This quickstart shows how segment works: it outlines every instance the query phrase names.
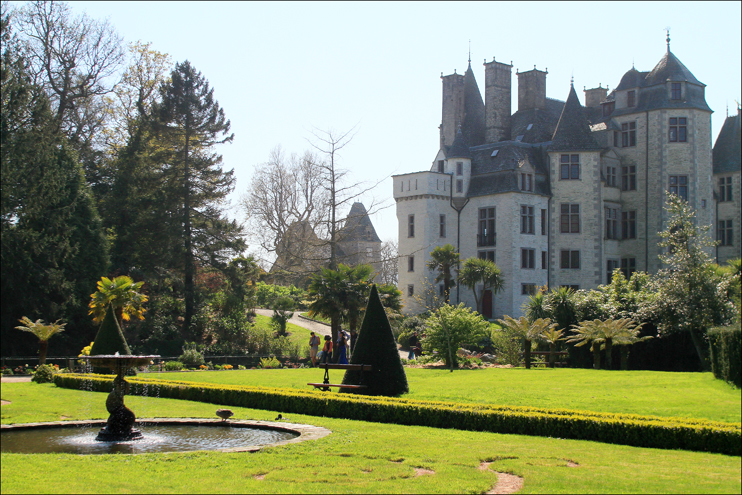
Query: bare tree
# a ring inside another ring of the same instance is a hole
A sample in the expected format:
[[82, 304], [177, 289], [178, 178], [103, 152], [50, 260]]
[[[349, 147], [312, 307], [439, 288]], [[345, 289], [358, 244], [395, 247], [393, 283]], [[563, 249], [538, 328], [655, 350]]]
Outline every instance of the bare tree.
[[380, 268], [378, 277], [378, 281], [383, 284], [397, 285], [398, 281], [398, 258], [399, 260], [398, 246], [396, 242], [392, 240], [382, 243], [380, 251]]

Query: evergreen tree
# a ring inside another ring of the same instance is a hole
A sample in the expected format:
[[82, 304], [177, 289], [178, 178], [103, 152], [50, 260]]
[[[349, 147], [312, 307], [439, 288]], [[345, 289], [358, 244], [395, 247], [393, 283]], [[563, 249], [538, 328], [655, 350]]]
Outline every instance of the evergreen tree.
[[157, 158], [162, 165], [162, 183], [166, 190], [166, 201], [172, 208], [169, 223], [180, 227], [178, 252], [181, 254], [185, 301], [184, 329], [187, 336], [191, 330], [191, 321], [195, 313], [194, 278], [197, 262], [203, 265], [222, 266], [230, 255], [237, 254], [245, 248], [241, 226], [223, 216], [222, 203], [233, 188], [235, 180], [232, 170], [225, 172], [221, 166], [221, 156], [212, 151], [216, 145], [233, 141], [233, 134], [229, 134], [230, 126], [207, 81], [189, 62], [177, 63], [171, 74], [171, 79], [160, 87], [161, 102], [155, 105], [156, 127], [162, 150]]
[[[351, 364], [367, 364], [373, 366], [374, 372], [364, 373], [364, 383], [369, 388], [352, 391], [356, 393], [373, 395], [396, 396], [408, 392], [409, 388], [404, 368], [401, 362], [390, 324], [380, 298], [375, 284], [371, 290], [365, 315], [351, 360]], [[343, 379], [342, 384], [359, 384], [361, 377], [359, 371], [347, 370]], [[345, 388], [341, 392], [348, 392]]]

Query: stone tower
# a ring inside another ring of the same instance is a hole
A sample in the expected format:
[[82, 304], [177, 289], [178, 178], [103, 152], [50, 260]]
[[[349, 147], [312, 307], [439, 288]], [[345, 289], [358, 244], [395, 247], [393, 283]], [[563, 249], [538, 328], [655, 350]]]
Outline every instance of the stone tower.
[[492, 62], [485, 62], [485, 125], [486, 129], [485, 138], [486, 144], [510, 139], [511, 129], [511, 73], [512, 65], [496, 62], [493, 57]]

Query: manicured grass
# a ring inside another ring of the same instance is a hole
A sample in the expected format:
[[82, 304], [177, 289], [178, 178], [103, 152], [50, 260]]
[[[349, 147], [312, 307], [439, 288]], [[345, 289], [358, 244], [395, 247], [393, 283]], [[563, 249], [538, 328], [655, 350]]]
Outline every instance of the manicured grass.
[[[637, 448], [581, 441], [402, 426], [297, 415], [289, 415], [290, 422], [313, 424], [331, 429], [333, 434], [320, 440], [267, 449], [255, 454], [227, 454], [208, 452], [163, 454], [84, 456], [51, 454], [37, 455], [2, 454], [2, 493], [385, 493], [483, 493], [496, 483], [496, 473], [479, 469], [480, 462], [493, 461], [490, 470], [511, 472], [525, 478], [522, 493], [739, 493], [742, 488], [739, 475], [740, 457], [701, 453]], [[105, 418], [105, 394], [63, 389], [30, 383], [3, 383], [1, 396], [12, 403], [2, 407], [2, 423], [59, 420], [62, 415], [70, 419]], [[127, 404], [141, 417], [215, 417], [216, 404], [127, 396]], [[232, 407], [237, 419], [273, 420], [277, 412]], [[435, 472], [416, 476], [416, 467]]]
[[[475, 370], [458, 370], [450, 374], [449, 370], [405, 368], [411, 392], [403, 396], [412, 399], [585, 410], [590, 411], [693, 418], [730, 422], [740, 422], [742, 415], [740, 408], [742, 397], [740, 390], [714, 378], [711, 373], [677, 373], [646, 371], [599, 371], [583, 369], [550, 369], [494, 368]], [[258, 370], [152, 374], [153, 379], [159, 376], [164, 379], [228, 384], [307, 389], [307, 383], [321, 381], [323, 374], [322, 369], [280, 369], [276, 370]], [[330, 371], [331, 382], [342, 380], [342, 371]], [[143, 378], [149, 375], [139, 374]]]

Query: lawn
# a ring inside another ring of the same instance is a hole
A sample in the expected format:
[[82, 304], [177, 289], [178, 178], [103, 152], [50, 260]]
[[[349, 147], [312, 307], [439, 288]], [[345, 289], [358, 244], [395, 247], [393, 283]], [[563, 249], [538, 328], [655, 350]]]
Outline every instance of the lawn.
[[[715, 454], [638, 448], [583, 441], [392, 425], [290, 414], [289, 421], [327, 427], [334, 433], [320, 440], [266, 449], [256, 454], [227, 454], [211, 452], [105, 456], [1, 454], [1, 493], [353, 493], [484, 493], [498, 480], [494, 471], [509, 472], [525, 478], [522, 493], [740, 493], [740, 458]], [[56, 388], [50, 384], [3, 383], [1, 396], [12, 404], [2, 406], [2, 423], [71, 419], [106, 418], [105, 394]], [[131, 396], [126, 403], [141, 417], [214, 417], [215, 404]], [[276, 412], [232, 407], [237, 419], [274, 420]], [[479, 469], [483, 462], [492, 462], [488, 469]]]
[[[473, 370], [459, 370], [452, 373], [447, 370], [405, 368], [411, 392], [403, 397], [412, 399], [587, 410], [591, 411], [694, 418], [730, 422], [740, 422], [742, 418], [740, 407], [742, 396], [740, 390], [714, 378], [711, 373], [675, 373], [648, 371], [613, 371], [581, 369], [555, 369], [493, 368]], [[138, 376], [172, 380], [288, 388], [308, 389], [307, 383], [321, 381], [324, 372], [319, 369], [278, 369], [274, 370], [244, 370], [167, 373]], [[338, 384], [342, 377], [342, 371], [330, 371], [331, 381]]]

